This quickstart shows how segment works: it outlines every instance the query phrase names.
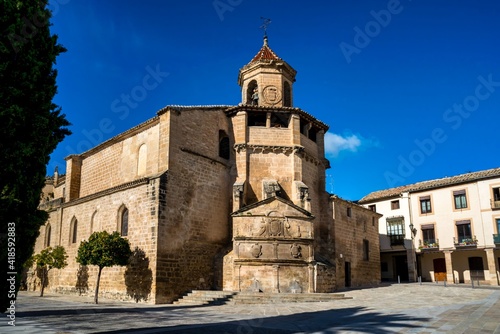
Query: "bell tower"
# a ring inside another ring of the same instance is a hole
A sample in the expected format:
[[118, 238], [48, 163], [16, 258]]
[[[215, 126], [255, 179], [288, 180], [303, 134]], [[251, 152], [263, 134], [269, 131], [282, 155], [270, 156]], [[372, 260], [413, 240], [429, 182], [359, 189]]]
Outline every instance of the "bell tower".
[[259, 51], [247, 65], [240, 69], [238, 79], [238, 83], [242, 89], [242, 104], [247, 105], [251, 105], [277, 107], [293, 107], [293, 90], [292, 86], [295, 81], [296, 71], [287, 63], [273, 52], [268, 44], [268, 39], [265, 35], [263, 45]]

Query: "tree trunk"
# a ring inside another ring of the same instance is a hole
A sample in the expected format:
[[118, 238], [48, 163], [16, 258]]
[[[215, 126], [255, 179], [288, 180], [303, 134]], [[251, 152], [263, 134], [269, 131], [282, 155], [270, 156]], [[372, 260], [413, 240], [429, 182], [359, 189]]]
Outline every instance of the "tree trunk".
[[95, 304], [98, 304], [98, 298], [99, 286], [100, 282], [101, 272], [103, 268], [101, 267], [99, 267], [99, 269], [96, 284], [95, 295], [94, 300]]
[[42, 275], [41, 284], [41, 288], [40, 297], [43, 297], [44, 290], [46, 282], [46, 277], [48, 274], [48, 272], [44, 269], [46, 268], [42, 269]]

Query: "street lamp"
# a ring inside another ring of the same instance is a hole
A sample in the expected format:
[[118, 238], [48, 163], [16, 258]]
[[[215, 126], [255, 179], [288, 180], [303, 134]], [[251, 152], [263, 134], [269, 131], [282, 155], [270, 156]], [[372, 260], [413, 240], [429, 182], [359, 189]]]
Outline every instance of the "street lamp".
[[414, 226], [412, 222], [410, 222], [409, 226], [411, 234], [411, 238], [414, 239], [415, 235], [416, 237], [417, 230], [418, 229], [414, 228]]

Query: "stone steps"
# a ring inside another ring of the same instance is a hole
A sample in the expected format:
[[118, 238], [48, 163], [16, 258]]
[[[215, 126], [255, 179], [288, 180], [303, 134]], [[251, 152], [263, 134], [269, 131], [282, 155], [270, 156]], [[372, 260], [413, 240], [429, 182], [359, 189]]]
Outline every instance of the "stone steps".
[[212, 305], [223, 304], [236, 293], [232, 292], [218, 291], [206, 290], [193, 290], [172, 304], [177, 305]]
[[266, 293], [244, 292], [207, 291], [203, 290], [194, 290], [173, 303], [176, 305], [219, 305], [226, 304], [230, 305], [241, 304], [260, 304], [300, 302], [325, 302], [346, 299], [352, 299], [351, 297], [347, 297], [343, 294], [335, 293]]

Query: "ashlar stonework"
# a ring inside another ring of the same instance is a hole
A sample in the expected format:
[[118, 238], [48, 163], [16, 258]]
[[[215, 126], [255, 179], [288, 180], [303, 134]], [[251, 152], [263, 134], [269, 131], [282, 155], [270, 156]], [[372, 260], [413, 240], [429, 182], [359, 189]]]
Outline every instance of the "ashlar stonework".
[[[324, 151], [324, 136], [328, 126], [300, 108], [293, 107], [293, 87], [296, 71], [271, 50], [265, 37], [264, 44], [255, 57], [240, 70], [238, 81], [242, 89], [242, 102], [236, 106], [168, 106], [158, 111], [154, 117], [85, 152], [66, 157], [66, 174], [48, 177], [39, 208], [49, 211], [49, 219], [41, 229], [35, 251], [60, 244], [67, 248], [69, 265], [64, 269], [51, 271], [47, 289], [67, 293], [92, 294], [95, 287], [97, 268], [78, 266], [75, 259], [79, 243], [96, 231], [118, 231], [130, 241], [134, 254], [130, 266], [105, 268], [102, 274], [100, 292], [105, 296], [151, 303], [170, 303], [192, 289], [292, 293], [332, 292], [342, 287], [378, 284], [380, 279], [378, 214], [325, 192], [325, 170], [330, 167]], [[39, 282], [31, 269], [26, 282], [30, 290], [39, 289]]]

